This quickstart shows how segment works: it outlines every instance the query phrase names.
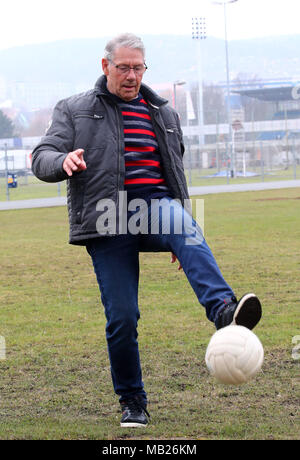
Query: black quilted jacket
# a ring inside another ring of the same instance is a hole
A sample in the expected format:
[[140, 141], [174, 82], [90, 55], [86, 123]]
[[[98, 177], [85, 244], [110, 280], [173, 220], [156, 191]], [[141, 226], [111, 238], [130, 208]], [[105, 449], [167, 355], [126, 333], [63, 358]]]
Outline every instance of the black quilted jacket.
[[[89, 91], [58, 102], [54, 110], [52, 122], [46, 134], [35, 148], [32, 154], [32, 171], [41, 180], [48, 182], [58, 182], [67, 179], [67, 197], [70, 228], [69, 243], [84, 245], [87, 239], [99, 237], [96, 227], [96, 222], [100, 212], [97, 208], [98, 200], [107, 199], [113, 200], [118, 210], [119, 191], [123, 190], [125, 169], [123, 153], [124, 149], [124, 143], [121, 111], [106, 91], [106, 76], [101, 76], [96, 83], [95, 88]], [[177, 113], [167, 105], [167, 101], [159, 96], [147, 86], [142, 83], [141, 92], [144, 98], [148, 103], [154, 129], [160, 149], [164, 176], [172, 196], [182, 201], [188, 197], [188, 191], [184, 173], [182, 157], [184, 152], [181, 129]], [[84, 156], [87, 166], [86, 170], [75, 173], [69, 178], [62, 168], [63, 163], [68, 153], [79, 148], [85, 149]]]

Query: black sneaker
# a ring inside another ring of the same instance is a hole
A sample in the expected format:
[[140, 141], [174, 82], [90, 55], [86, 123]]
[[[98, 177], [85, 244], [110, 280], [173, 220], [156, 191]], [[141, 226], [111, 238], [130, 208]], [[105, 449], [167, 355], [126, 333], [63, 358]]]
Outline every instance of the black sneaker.
[[121, 407], [122, 413], [121, 424], [120, 422], [121, 427], [143, 427], [147, 426], [148, 422], [148, 417], [150, 417], [149, 413], [147, 412], [145, 404], [143, 398], [137, 396], [133, 397], [121, 402]]
[[238, 301], [233, 297], [232, 302], [225, 306], [225, 307], [219, 314], [215, 322], [216, 329], [220, 329], [229, 325], [234, 324], [244, 326], [251, 330], [252, 330], [261, 319], [262, 311], [261, 304], [259, 300], [255, 294], [249, 293], [251, 294], [246, 294]]

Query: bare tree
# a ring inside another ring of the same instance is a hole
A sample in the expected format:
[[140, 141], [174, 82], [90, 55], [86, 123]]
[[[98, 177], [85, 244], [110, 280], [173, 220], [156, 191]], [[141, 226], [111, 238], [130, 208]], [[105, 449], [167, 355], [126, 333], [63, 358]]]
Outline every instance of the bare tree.
[[8, 117], [0, 110], [0, 138], [9, 138], [13, 137], [14, 133], [14, 126], [12, 120]]
[[25, 136], [40, 136], [44, 135], [47, 128], [51, 119], [52, 111], [52, 109], [48, 108], [37, 111], [32, 118], [28, 128], [25, 129], [22, 134]]

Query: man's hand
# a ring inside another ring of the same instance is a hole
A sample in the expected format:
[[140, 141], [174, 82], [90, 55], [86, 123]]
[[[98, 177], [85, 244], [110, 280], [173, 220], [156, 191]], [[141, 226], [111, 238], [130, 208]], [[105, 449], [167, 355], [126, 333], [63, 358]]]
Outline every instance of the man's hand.
[[[176, 255], [172, 253], [171, 254], [171, 263], [175, 263], [177, 259]], [[179, 270], [181, 270], [182, 269], [182, 265], [180, 263], [179, 261], [178, 271]]]
[[75, 172], [85, 170], [87, 167], [83, 157], [84, 150], [82, 149], [78, 149], [74, 151], [69, 153], [68, 154], [63, 163], [63, 167], [64, 171], [69, 175], [67, 176], [72, 176], [74, 171]]

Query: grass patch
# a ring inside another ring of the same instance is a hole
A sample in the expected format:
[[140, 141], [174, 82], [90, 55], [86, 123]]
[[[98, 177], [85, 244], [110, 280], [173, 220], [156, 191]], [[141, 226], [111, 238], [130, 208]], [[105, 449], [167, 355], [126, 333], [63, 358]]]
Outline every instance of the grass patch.
[[[33, 199], [38, 198], [47, 198], [61, 196], [66, 196], [66, 181], [59, 183], [49, 183], [43, 182], [38, 179], [32, 175], [26, 176], [18, 176], [18, 186], [15, 188], [9, 188], [9, 197], [10, 201], [19, 200]], [[0, 201], [7, 201], [5, 178], [0, 176]]]
[[144, 382], [150, 401], [151, 422], [148, 428], [136, 431], [119, 428], [119, 403], [112, 390], [105, 338], [105, 320], [94, 274], [86, 249], [67, 245], [68, 227], [66, 209], [62, 207], [1, 212], [0, 333], [6, 339], [6, 360], [0, 360], [0, 439], [280, 439], [299, 439], [300, 361], [292, 358], [292, 337], [299, 334], [300, 192], [297, 188], [257, 192], [231, 193], [205, 196], [205, 226], [206, 238], [226, 279], [239, 296], [248, 290], [256, 292], [262, 300], [264, 310], [263, 319], [255, 330], [265, 348], [265, 361], [262, 371], [254, 381], [238, 388], [217, 384], [208, 374], [204, 361], [205, 348], [215, 328], [207, 319], [184, 275], [169, 263], [169, 254], [141, 254], [140, 308], [139, 337]]

